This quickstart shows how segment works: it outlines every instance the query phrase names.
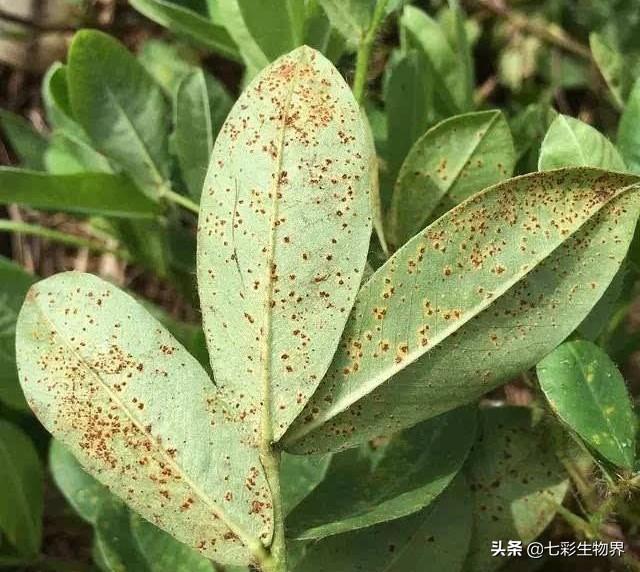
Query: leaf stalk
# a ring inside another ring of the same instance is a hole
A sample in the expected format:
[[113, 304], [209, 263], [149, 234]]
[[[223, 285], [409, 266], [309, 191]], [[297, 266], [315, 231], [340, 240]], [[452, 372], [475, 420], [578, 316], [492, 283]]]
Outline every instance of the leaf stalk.
[[372, 18], [371, 23], [366, 33], [362, 39], [359, 45], [356, 58], [356, 67], [353, 88], [354, 97], [359, 104], [362, 103], [368, 74], [369, 64], [371, 49], [375, 40], [378, 30], [384, 18], [385, 10], [388, 0], [378, 0]]

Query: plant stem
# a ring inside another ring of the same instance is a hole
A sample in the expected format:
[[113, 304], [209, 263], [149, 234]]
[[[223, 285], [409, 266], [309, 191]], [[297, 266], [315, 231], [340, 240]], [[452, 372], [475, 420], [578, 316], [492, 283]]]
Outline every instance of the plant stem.
[[114, 248], [110, 248], [93, 240], [73, 235], [38, 225], [31, 224], [18, 221], [3, 220], [0, 220], [0, 231], [6, 231], [40, 237], [71, 246], [79, 248], [86, 248], [93, 252], [113, 254], [126, 261], [130, 261], [130, 255], [125, 250]]
[[197, 215], [199, 214], [199, 205], [194, 202], [188, 198], [169, 189], [165, 189], [161, 195], [170, 201], [192, 212]]
[[479, 4], [497, 15], [505, 18], [515, 27], [537, 37], [542, 40], [558, 47], [588, 61], [592, 60], [590, 49], [573, 38], [565, 31], [560, 27], [546, 23], [539, 23], [534, 21], [526, 15], [515, 10], [511, 10], [502, 0], [477, 0]]
[[359, 104], [361, 103], [363, 98], [368, 74], [369, 62], [371, 49], [376, 37], [377, 32], [384, 18], [385, 10], [388, 0], [377, 0], [370, 25], [366, 33], [360, 42], [357, 53], [356, 60], [356, 67], [353, 88], [354, 97]]
[[274, 532], [270, 550], [270, 555], [266, 562], [263, 563], [264, 572], [287, 572], [287, 562], [286, 545], [284, 529], [284, 517], [281, 494], [280, 483], [280, 465], [281, 453], [273, 448], [270, 444], [265, 444], [261, 453], [261, 459], [271, 491], [273, 508]]

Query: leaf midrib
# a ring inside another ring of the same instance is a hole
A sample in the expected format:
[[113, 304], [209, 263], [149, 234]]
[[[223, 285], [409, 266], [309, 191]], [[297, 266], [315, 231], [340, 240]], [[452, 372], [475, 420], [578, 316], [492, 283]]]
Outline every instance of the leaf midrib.
[[138, 145], [147, 161], [153, 176], [154, 182], [157, 186], [159, 192], [165, 185], [165, 181], [161, 174], [144, 141], [138, 132], [135, 125], [124, 109], [108, 84], [104, 84], [105, 92], [115, 107], [120, 116], [124, 119], [138, 144]]
[[[471, 320], [496, 302], [516, 284], [535, 269], [556, 250], [564, 244], [607, 205], [612, 201], [633, 188], [638, 188], [635, 183], [622, 188], [604, 202], [567, 235], [559, 243], [525, 271], [514, 274], [511, 280], [505, 282], [497, 289], [491, 299], [485, 300], [469, 309], [461, 318], [449, 327], [439, 331], [439, 339], [425, 351], [420, 352], [418, 348], [408, 354], [400, 364], [390, 363], [387, 367], [383, 368], [366, 382], [361, 384], [356, 390], [337, 401], [311, 422], [303, 424], [286, 439], [286, 443], [296, 442], [333, 418], [347, 410], [350, 406], [371, 393], [396, 374], [405, 369], [425, 355], [432, 351], [454, 332], [459, 330]], [[363, 288], [369, 287], [372, 281], [370, 278]], [[466, 200], [453, 210], [462, 207], [470, 198]], [[479, 196], [475, 194], [471, 199]], [[484, 192], [490, 191], [491, 187]]]
[[278, 133], [278, 150], [274, 182], [270, 188], [271, 196], [271, 209], [269, 243], [266, 264], [266, 273], [267, 295], [265, 299], [265, 313], [264, 326], [265, 334], [262, 339], [262, 384], [263, 406], [261, 421], [261, 448], [269, 448], [274, 435], [273, 427], [272, 402], [272, 384], [273, 380], [272, 367], [273, 315], [273, 297], [274, 283], [272, 269], [275, 259], [277, 228], [277, 223], [279, 212], [279, 199], [281, 183], [279, 175], [282, 170], [283, 162], [285, 137], [287, 130], [287, 118], [293, 94], [299, 78], [298, 67], [301, 59], [295, 61], [294, 75], [289, 84], [284, 103], [281, 110], [282, 118]]
[[203, 501], [242, 542], [250, 551], [260, 541], [239, 526], [230, 524], [231, 520], [221, 508], [196, 485], [178, 463], [163, 449], [159, 447], [155, 439], [136, 418], [117, 395], [94, 369], [87, 363], [85, 359], [67, 340], [60, 332], [60, 328], [53, 320], [49, 318], [36, 299], [35, 306], [44, 320], [53, 330], [63, 346], [80, 361], [113, 401], [124, 412], [127, 417], [143, 435], [150, 437], [155, 451], [159, 451], [165, 462], [180, 474], [183, 480]]

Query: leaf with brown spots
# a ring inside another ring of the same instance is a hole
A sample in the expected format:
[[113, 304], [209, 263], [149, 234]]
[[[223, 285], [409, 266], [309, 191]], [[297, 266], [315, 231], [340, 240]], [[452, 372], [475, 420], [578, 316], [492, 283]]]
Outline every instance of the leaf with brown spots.
[[198, 235], [198, 277], [200, 297], [212, 368], [217, 386], [249, 429], [261, 430], [263, 443], [278, 439], [302, 409], [324, 375], [334, 353], [357, 292], [363, 272], [371, 230], [369, 198], [371, 151], [367, 130], [350, 90], [333, 65], [317, 52], [305, 46], [279, 59], [259, 74], [235, 104], [217, 140], [202, 195]]
[[479, 429], [480, 437], [472, 450], [466, 466], [466, 474], [472, 496], [473, 516], [473, 531], [468, 555], [464, 568], [465, 572], [490, 572], [504, 565], [504, 560], [491, 555], [491, 541], [502, 540], [505, 547], [508, 540], [520, 540], [527, 544], [540, 535], [553, 518], [569, 487], [568, 476], [547, 439], [547, 428], [533, 422], [530, 410], [521, 406], [481, 409]]
[[572, 168], [517, 177], [481, 192], [447, 213], [413, 238], [370, 278], [359, 293], [334, 361], [321, 385], [285, 437], [285, 447], [296, 452], [339, 450], [380, 434], [388, 434], [475, 399], [540, 360], [571, 333], [602, 295], [620, 266], [634, 232], [640, 200], [634, 177], [586, 168]]
[[470, 497], [465, 481], [461, 476], [451, 483], [440, 497], [421, 511], [409, 516], [351, 532], [330, 537], [310, 545], [307, 555], [296, 568], [296, 572], [415, 572], [429, 570], [440, 570], [448, 572], [461, 572], [471, 537], [472, 515]]
[[396, 249], [421, 230], [432, 220], [475, 193], [512, 175], [516, 157], [510, 129], [502, 113], [496, 110], [454, 116], [445, 120], [426, 132], [414, 145], [402, 166], [393, 193], [388, 227], [390, 240]]
[[262, 554], [264, 544], [269, 544], [273, 530], [271, 496], [260, 462], [255, 436], [247, 429], [235, 407], [223, 400], [198, 362], [152, 316], [125, 293], [94, 276], [78, 273], [63, 273], [35, 284], [28, 294], [17, 321], [18, 371], [26, 398], [43, 425], [71, 451], [85, 469], [140, 514], [181, 541], [217, 561], [244, 565]]

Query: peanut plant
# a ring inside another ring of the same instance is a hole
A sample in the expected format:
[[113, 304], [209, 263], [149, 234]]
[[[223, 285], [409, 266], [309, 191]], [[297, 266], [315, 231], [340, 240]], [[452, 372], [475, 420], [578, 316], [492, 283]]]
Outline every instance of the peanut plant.
[[[637, 221], [640, 214], [640, 184], [635, 133], [640, 87], [622, 93], [614, 80], [611, 96], [625, 104], [617, 147], [592, 126], [566, 115], [550, 113], [533, 170], [522, 167], [530, 151], [500, 109], [474, 109], [470, 60], [451, 68], [455, 47], [470, 55], [463, 20], [455, 21], [457, 45], [420, 9], [407, 5], [398, 17], [406, 45], [386, 77], [386, 147], [380, 152], [380, 128], [366, 99], [367, 69], [375, 36], [397, 2], [319, 2], [344, 51], [357, 51], [352, 89], [333, 64], [328, 42], [320, 52], [295, 24], [298, 7], [290, 5], [291, 38], [261, 36], [259, 18], [248, 17], [244, 2], [220, 1], [220, 17], [235, 24], [227, 30], [171, 3], [137, 0], [131, 4], [151, 18], [246, 66], [246, 82], [237, 101], [207, 73], [188, 67], [155, 76], [114, 39], [99, 31], [76, 32], [66, 65], [53, 65], [42, 92], [54, 135], [42, 142], [10, 113], [0, 117], [23, 159], [23, 168], [0, 167], [1, 201], [74, 213], [117, 242], [117, 247], [49, 232], [49, 238], [124, 258], [158, 274], [201, 309], [202, 326], [177, 323], [158, 309], [93, 273], [61, 272], [40, 281], [0, 258], [0, 274], [7, 279], [5, 311], [20, 387], [0, 377], [0, 399], [12, 411], [32, 412], [52, 438], [47, 458], [55, 483], [77, 515], [94, 530], [93, 562], [101, 571], [182, 572], [411, 572], [428, 569], [483, 572], [517, 563], [517, 554], [493, 552], [495, 542], [531, 544], [561, 522], [577, 540], [591, 543], [621, 539], [628, 549], [637, 517], [636, 413], [616, 358], [637, 345], [618, 326], [637, 277]], [[38, 566], [42, 476], [37, 452], [17, 424], [0, 418], [0, 479], [23, 504], [18, 512], [0, 493], [0, 566]], [[611, 84], [601, 43], [594, 37], [593, 55]], [[505, 403], [501, 391], [526, 393], [526, 404]], [[629, 549], [613, 564], [640, 569]], [[440, 82], [438, 93], [422, 81], [426, 69]], [[623, 523], [614, 534], [610, 521], [618, 512]], [[187, 230], [194, 223], [197, 247]], [[450, 14], [462, 18], [454, 2]]]

